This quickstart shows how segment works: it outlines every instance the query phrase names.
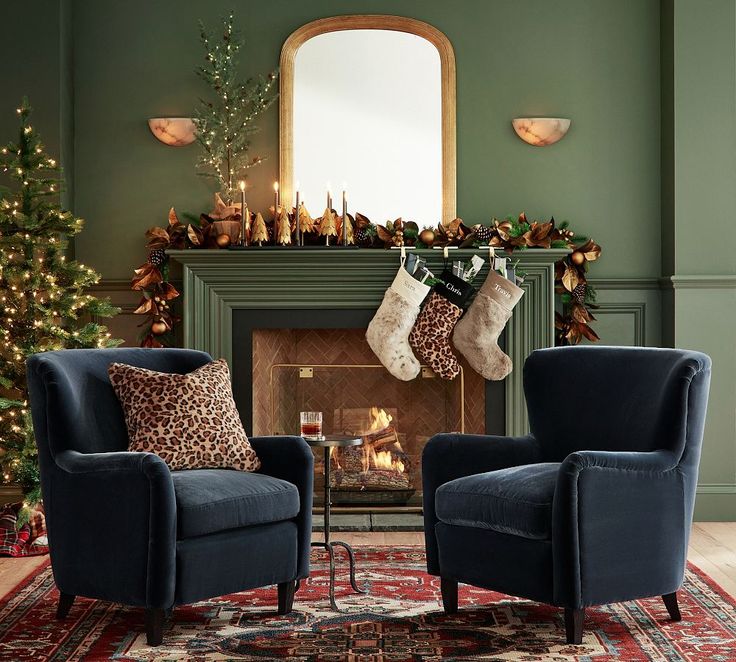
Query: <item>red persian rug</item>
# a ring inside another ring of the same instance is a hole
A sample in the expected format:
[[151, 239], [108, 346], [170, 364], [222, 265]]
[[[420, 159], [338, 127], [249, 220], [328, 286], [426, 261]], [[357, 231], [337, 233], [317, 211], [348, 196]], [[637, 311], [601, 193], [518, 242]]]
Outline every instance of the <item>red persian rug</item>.
[[462, 585], [459, 615], [447, 616], [441, 611], [438, 580], [424, 573], [424, 552], [418, 548], [357, 548], [358, 577], [370, 590], [365, 596], [350, 592], [344, 563], [337, 594], [341, 613], [331, 612], [327, 602], [327, 573], [321, 555], [315, 551], [313, 575], [297, 594], [294, 613], [286, 616], [275, 615], [276, 588], [249, 591], [178, 608], [159, 648], [147, 648], [142, 630], [142, 610], [78, 598], [66, 622], [54, 621], [57, 593], [47, 564], [0, 602], [0, 659], [21, 662], [27, 660], [113, 660], [132, 661], [169, 660], [282, 660], [320, 662], [417, 662], [433, 660], [560, 661], [603, 662], [736, 660], [736, 602], [700, 570], [690, 565], [680, 599], [683, 622], [671, 623], [659, 598], [588, 609], [583, 646], [565, 646], [561, 611], [536, 603]]

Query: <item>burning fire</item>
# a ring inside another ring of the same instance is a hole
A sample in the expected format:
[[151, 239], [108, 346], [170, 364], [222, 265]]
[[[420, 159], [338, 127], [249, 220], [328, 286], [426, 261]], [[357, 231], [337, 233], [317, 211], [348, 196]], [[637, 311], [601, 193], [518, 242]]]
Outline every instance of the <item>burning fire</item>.
[[381, 431], [389, 427], [393, 419], [391, 415], [387, 413], [384, 409], [373, 406], [370, 409], [371, 424], [365, 432], [365, 434], [369, 434]]
[[[364, 472], [373, 469], [395, 471], [399, 473], [405, 473], [405, 464], [390, 450], [382, 450], [376, 451], [374, 443], [364, 444], [363, 467]], [[371, 422], [364, 435], [373, 435], [389, 428], [393, 418], [390, 414], [381, 408], [371, 406], [370, 411]], [[394, 452], [403, 452], [403, 450], [397, 436], [392, 444]]]

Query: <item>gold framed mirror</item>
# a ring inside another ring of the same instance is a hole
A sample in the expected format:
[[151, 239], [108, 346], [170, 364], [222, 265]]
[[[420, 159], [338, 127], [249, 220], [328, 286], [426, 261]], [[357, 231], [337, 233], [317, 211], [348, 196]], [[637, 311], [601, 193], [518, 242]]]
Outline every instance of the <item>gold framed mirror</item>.
[[454, 51], [448, 38], [436, 28], [417, 19], [386, 15], [347, 15], [320, 19], [306, 24], [290, 35], [283, 45], [280, 62], [280, 121], [279, 172], [282, 200], [289, 207], [294, 204], [295, 184], [300, 181], [300, 198], [315, 216], [322, 213], [329, 181], [336, 202], [343, 188], [347, 187], [350, 212], [360, 211], [379, 224], [400, 216], [430, 226], [456, 218], [456, 75]]

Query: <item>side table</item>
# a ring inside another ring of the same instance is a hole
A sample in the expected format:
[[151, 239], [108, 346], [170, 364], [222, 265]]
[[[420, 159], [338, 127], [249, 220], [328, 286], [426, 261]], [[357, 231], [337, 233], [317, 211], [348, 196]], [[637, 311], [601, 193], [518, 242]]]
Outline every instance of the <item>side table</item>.
[[358, 587], [355, 577], [355, 559], [353, 550], [348, 543], [341, 541], [330, 541], [331, 488], [330, 484], [331, 462], [331, 449], [362, 445], [363, 441], [360, 437], [337, 435], [328, 435], [318, 439], [304, 438], [310, 446], [316, 448], [320, 447], [324, 449], [324, 542], [311, 542], [312, 547], [320, 547], [326, 550], [329, 556], [330, 575], [329, 586], [329, 596], [330, 604], [333, 610], [339, 611], [335, 599], [335, 557], [334, 548], [339, 546], [346, 550], [349, 558], [350, 582], [353, 589], [356, 593], [365, 593], [365, 590]]

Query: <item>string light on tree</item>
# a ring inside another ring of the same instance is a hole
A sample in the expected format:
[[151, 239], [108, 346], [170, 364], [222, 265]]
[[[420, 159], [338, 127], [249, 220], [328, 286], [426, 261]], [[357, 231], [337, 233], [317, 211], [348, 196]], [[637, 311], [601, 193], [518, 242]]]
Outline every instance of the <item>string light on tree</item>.
[[17, 110], [20, 121], [18, 140], [0, 148], [0, 168], [9, 174], [15, 185], [0, 194], [0, 300], [4, 321], [0, 334], [0, 472], [3, 483], [19, 483], [24, 492], [26, 503], [33, 504], [39, 500], [37, 455], [27, 403], [25, 364], [27, 357], [38, 352], [68, 348], [109, 347], [117, 344], [97, 320], [119, 312], [108, 302], [83, 293], [100, 278], [93, 270], [65, 257], [68, 240], [82, 229], [82, 221], [59, 207], [58, 198], [62, 183], [56, 160], [45, 154], [43, 146], [30, 121], [31, 109], [26, 99]]
[[276, 72], [243, 82], [239, 81], [237, 76], [236, 55], [244, 43], [234, 28], [234, 15], [231, 11], [228, 18], [223, 21], [223, 35], [221, 41], [212, 44], [212, 38], [200, 21], [200, 33], [205, 52], [205, 65], [197, 69], [197, 73], [213, 91], [213, 99], [202, 99], [195, 115], [194, 121], [197, 128], [197, 140], [202, 152], [197, 164], [201, 174], [215, 179], [222, 197], [231, 205], [235, 194], [234, 183], [245, 178], [245, 170], [262, 162], [262, 157], [249, 158], [250, 138], [258, 129], [252, 122], [276, 100]]

